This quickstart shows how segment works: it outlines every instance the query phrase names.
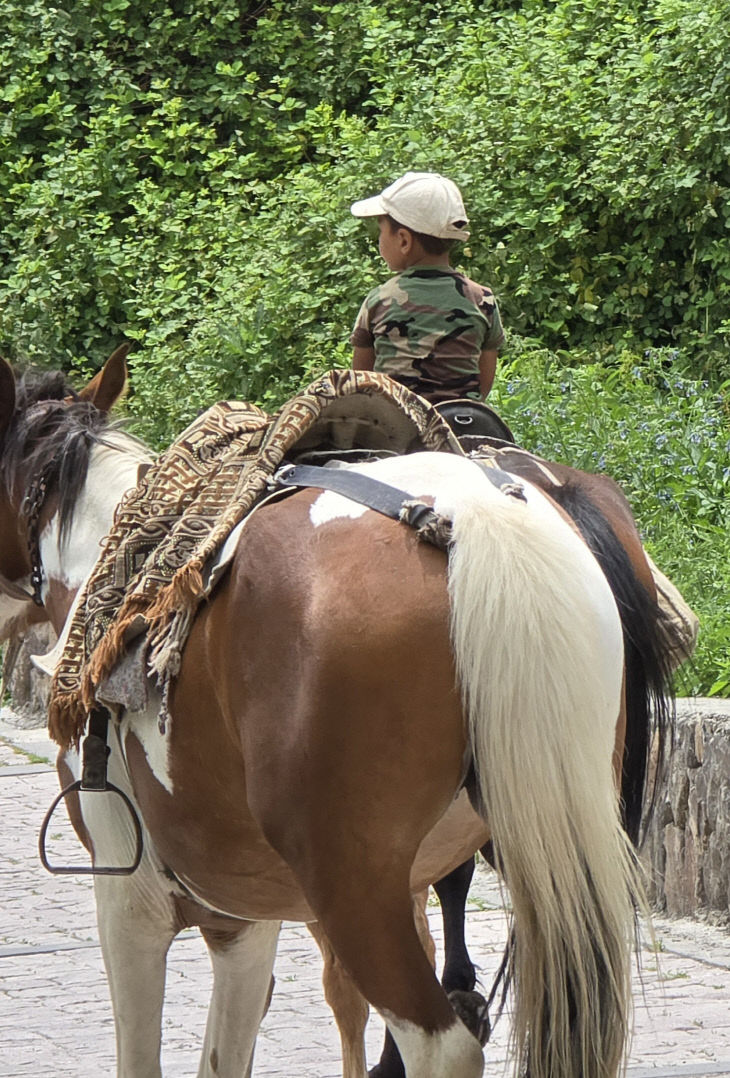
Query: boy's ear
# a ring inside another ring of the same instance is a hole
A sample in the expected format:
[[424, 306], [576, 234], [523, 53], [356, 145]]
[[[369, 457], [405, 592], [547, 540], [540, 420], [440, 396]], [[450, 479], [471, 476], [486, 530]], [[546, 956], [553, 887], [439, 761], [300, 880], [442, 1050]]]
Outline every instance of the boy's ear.
[[405, 255], [410, 255], [413, 250], [414, 244], [416, 242], [413, 233], [408, 229], [400, 227], [397, 232], [397, 239], [400, 250]]

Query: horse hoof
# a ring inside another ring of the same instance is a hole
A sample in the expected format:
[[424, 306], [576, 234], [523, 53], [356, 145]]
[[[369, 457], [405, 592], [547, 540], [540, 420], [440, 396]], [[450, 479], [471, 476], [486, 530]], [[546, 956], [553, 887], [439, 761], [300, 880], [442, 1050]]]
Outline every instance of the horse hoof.
[[449, 993], [449, 999], [456, 1013], [469, 1030], [477, 1039], [482, 1046], [486, 1045], [489, 1039], [491, 1031], [488, 1014], [487, 1001], [477, 991], [465, 991], [455, 990]]

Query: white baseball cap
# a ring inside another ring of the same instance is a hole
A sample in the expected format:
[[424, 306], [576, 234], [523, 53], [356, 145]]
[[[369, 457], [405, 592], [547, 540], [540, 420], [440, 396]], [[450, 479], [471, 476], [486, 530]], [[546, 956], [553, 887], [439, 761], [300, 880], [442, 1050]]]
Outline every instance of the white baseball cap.
[[351, 213], [357, 217], [370, 217], [388, 214], [400, 224], [416, 232], [440, 238], [466, 240], [470, 234], [464, 227], [468, 221], [461, 195], [454, 182], [437, 173], [423, 172], [407, 172], [378, 195], [352, 203]]

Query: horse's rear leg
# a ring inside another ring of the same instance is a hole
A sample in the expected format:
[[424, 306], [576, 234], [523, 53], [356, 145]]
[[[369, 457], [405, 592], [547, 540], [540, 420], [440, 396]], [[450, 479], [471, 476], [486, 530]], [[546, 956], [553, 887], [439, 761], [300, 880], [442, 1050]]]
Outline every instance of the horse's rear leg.
[[307, 926], [317, 943], [323, 958], [323, 985], [326, 1000], [334, 1014], [342, 1046], [343, 1078], [367, 1078], [364, 1044], [364, 1035], [369, 1009], [367, 1003], [337, 958], [320, 924], [315, 921]]
[[362, 993], [381, 1013], [398, 1046], [408, 1078], [480, 1078], [483, 1072], [483, 1057], [480, 1045], [456, 1016], [432, 969], [416, 929], [406, 877], [401, 885], [393, 883], [396, 873], [392, 865], [386, 878], [381, 864], [376, 872], [359, 874], [356, 868], [329, 879], [329, 894], [323, 894], [319, 918], [336, 953]]
[[458, 1014], [481, 1044], [486, 1044], [490, 1034], [487, 1002], [483, 995], [475, 990], [476, 980], [476, 971], [468, 953], [465, 936], [465, 909], [470, 885], [473, 877], [475, 861], [472, 857], [435, 884], [434, 889], [440, 901], [444, 928], [444, 968], [442, 976], [442, 984]]
[[280, 927], [280, 922], [251, 922], [236, 931], [224, 931], [200, 927], [208, 948], [213, 968], [213, 990], [198, 1078], [243, 1078], [251, 1073], [254, 1047], [260, 1024], [268, 1008], [273, 987], [272, 972]]
[[[308, 926], [320, 949], [323, 959], [323, 982], [326, 999], [334, 1014], [341, 1040], [343, 1061], [343, 1078], [364, 1078], [369, 1073], [369, 1078], [404, 1078], [404, 1067], [392, 1035], [386, 1030], [385, 1043], [379, 1064], [370, 1072], [366, 1072], [366, 1061], [364, 1045], [364, 1033], [369, 1011], [369, 1007], [338, 959], [320, 925], [315, 922]], [[414, 897], [413, 903], [414, 915], [420, 939], [432, 965], [435, 965], [435, 946], [429, 929], [426, 908], [428, 894], [427, 890]]]
[[476, 981], [475, 969], [467, 951], [465, 939], [465, 906], [474, 871], [474, 858], [472, 857], [433, 885], [441, 906], [444, 929], [444, 967], [442, 977], [442, 984], [447, 993], [453, 990], [472, 991]]
[[[391, 1032], [386, 1028], [385, 1037], [380, 1059], [377, 1065], [369, 1071], [369, 1078], [404, 1078], [405, 1072], [403, 1062]], [[435, 968], [436, 954], [435, 944], [431, 934], [426, 911], [429, 890], [425, 890], [413, 898], [413, 907], [414, 917], [419, 937], [430, 962], [431, 966]]]

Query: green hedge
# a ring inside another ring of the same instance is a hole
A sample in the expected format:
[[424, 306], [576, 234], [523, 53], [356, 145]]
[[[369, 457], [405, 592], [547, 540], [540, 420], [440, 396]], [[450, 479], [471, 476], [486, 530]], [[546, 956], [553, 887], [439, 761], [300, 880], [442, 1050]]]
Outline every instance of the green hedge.
[[730, 530], [730, 425], [728, 421], [728, 383], [718, 390], [692, 376], [685, 356], [675, 350], [653, 350], [639, 357], [624, 351], [609, 363], [586, 362], [578, 366], [567, 366], [565, 358], [529, 342], [512, 340], [513, 361], [502, 366], [490, 400], [509, 423], [519, 443], [547, 459], [561, 461], [591, 472], [607, 472], [621, 485], [631, 503], [644, 543], [660, 569], [673, 581], [700, 619], [698, 646], [692, 661], [683, 667], [677, 679], [678, 690], [685, 694], [730, 696], [730, 560], [727, 553]]
[[[125, 335], [140, 344], [138, 384], [188, 365], [196, 399], [280, 380], [283, 391], [319, 363], [330, 366], [346, 353], [346, 336], [361, 293], [381, 269], [348, 216], [348, 203], [409, 167], [443, 169], [464, 186], [475, 235], [463, 263], [497, 290], [508, 325], [551, 346], [611, 350], [620, 345], [681, 345], [699, 369], [714, 377], [728, 372], [730, 253], [726, 240], [729, 178], [730, 24], [723, 6], [693, 0], [524, 2], [340, 3], [126, 0], [78, 1], [64, 8], [5, 0], [0, 66], [4, 110], [0, 164], [0, 346], [7, 355], [79, 368], [97, 363]], [[183, 416], [176, 398], [151, 413], [157, 438], [168, 439]]]
[[[2, 0], [4, 36], [0, 40], [0, 349], [11, 361], [60, 366], [85, 378], [125, 337], [134, 343], [129, 409], [141, 433], [158, 447], [167, 443], [201, 408], [222, 397], [249, 397], [272, 409], [321, 370], [349, 363], [348, 335], [362, 296], [385, 269], [348, 205], [410, 168], [441, 169], [462, 185], [472, 222], [473, 240], [458, 255], [467, 273], [494, 286], [510, 333], [495, 393], [512, 410], [533, 383], [551, 441], [545, 455], [613, 470], [630, 492], [649, 543], [705, 610], [711, 649], [722, 656], [720, 584], [728, 556], [718, 548], [718, 478], [727, 466], [720, 442], [691, 475], [689, 434], [679, 425], [672, 434], [680, 468], [647, 437], [641, 466], [616, 447], [644, 420], [650, 390], [657, 438], [675, 409], [670, 394], [654, 385], [656, 350], [679, 349], [681, 376], [697, 387], [696, 405], [726, 425], [730, 340], [730, 23], [725, 6], [690, 0], [454, 0], [316, 3], [291, 0], [77, 0], [62, 7], [38, 0]], [[663, 530], [661, 490], [670, 492], [685, 531]], [[559, 386], [563, 367], [575, 393], [594, 387], [574, 414]], [[697, 685], [725, 692], [702, 651]], [[541, 384], [534, 349], [550, 354], [549, 377]], [[614, 373], [634, 368], [654, 374], [624, 380], [619, 395]], [[526, 381], [511, 401], [503, 395], [523, 370]], [[610, 426], [589, 419], [588, 403]]]

